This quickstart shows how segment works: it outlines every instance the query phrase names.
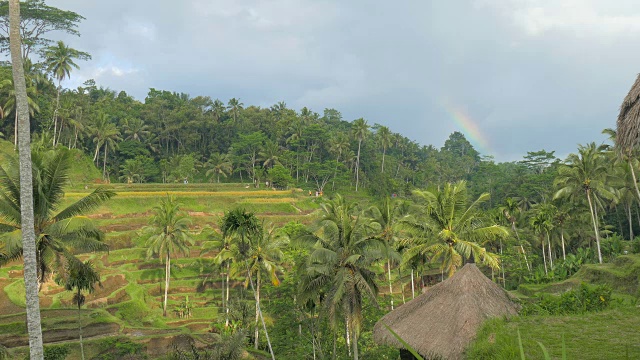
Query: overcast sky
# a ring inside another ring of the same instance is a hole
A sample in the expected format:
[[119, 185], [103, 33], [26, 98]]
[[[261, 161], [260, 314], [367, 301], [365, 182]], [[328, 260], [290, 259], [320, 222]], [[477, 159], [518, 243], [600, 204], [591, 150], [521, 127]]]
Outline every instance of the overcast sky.
[[451, 132], [461, 130], [483, 155], [494, 155], [499, 162], [517, 160], [528, 151], [553, 150], [562, 156], [574, 151], [579, 143], [602, 142], [601, 129], [614, 126], [618, 108], [640, 69], [640, 4], [635, 0], [448, 0], [388, 1], [356, 0], [178, 0], [121, 0], [101, 1], [49, 0], [50, 5], [77, 12], [87, 18], [80, 26], [81, 37], [63, 38], [71, 47], [92, 53], [93, 59], [72, 73], [71, 87], [93, 77], [98, 84], [118, 91], [123, 90], [143, 102], [150, 87], [227, 100], [236, 96], [246, 105], [269, 106], [281, 100], [298, 111], [304, 105], [321, 114], [325, 108], [336, 108], [347, 121], [364, 116], [370, 124], [381, 123], [417, 142], [441, 147]]

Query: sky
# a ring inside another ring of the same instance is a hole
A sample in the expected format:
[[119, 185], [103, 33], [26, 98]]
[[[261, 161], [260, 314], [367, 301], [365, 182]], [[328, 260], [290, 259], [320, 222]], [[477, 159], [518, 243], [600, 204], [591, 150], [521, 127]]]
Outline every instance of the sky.
[[417, 1], [339, 0], [114, 0], [108, 1], [48, 0], [49, 5], [76, 12], [86, 18], [79, 27], [82, 37], [54, 35], [74, 48], [92, 53], [93, 60], [80, 63], [65, 86], [74, 87], [91, 78], [99, 85], [118, 91], [123, 90], [143, 102], [149, 87], [221, 99], [240, 98], [244, 104], [268, 107], [280, 101], [297, 110], [305, 106], [321, 114], [326, 107], [338, 109], [347, 121], [363, 117], [371, 124], [382, 124], [423, 145], [441, 147], [452, 132], [460, 130], [481, 154], [494, 156], [497, 161], [518, 161], [527, 151], [548, 150], [563, 158], [580, 144], [606, 141], [601, 129], [614, 127], [620, 104], [640, 71], [640, 5], [634, 0], [421, 0]]

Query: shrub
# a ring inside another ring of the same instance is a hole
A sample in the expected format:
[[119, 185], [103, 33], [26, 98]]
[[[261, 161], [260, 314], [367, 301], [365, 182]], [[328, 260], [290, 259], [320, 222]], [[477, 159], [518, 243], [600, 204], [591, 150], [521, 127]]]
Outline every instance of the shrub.
[[577, 288], [566, 292], [559, 296], [555, 296], [550, 294], [542, 294], [536, 303], [525, 304], [520, 314], [527, 315], [558, 315], [579, 314], [589, 312], [601, 311], [609, 307], [611, 303], [611, 297], [612, 289], [606, 285], [599, 285], [593, 286], [583, 283]]

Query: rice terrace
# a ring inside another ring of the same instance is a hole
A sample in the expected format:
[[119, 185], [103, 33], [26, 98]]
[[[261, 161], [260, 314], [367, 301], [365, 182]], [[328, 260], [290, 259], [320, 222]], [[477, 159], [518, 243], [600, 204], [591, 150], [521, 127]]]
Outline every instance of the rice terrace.
[[410, 1], [406, 2], [274, 1], [136, 1], [0, 0], [0, 161], [0, 360], [111, 360], [366, 359], [413, 360], [640, 359], [640, 76], [637, 69], [640, 8], [633, 1]]

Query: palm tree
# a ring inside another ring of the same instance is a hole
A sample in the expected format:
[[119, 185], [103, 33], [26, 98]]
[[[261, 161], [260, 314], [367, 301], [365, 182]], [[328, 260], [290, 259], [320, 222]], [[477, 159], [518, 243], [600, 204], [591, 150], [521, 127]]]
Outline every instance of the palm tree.
[[92, 57], [87, 53], [76, 50], [69, 47], [62, 41], [58, 41], [55, 46], [50, 46], [44, 49], [44, 61], [47, 71], [51, 72], [58, 81], [56, 104], [53, 115], [54, 125], [54, 129], [53, 146], [57, 145], [56, 144], [57, 115], [60, 108], [60, 103], [61, 81], [70, 77], [70, 73], [73, 68], [79, 69], [79, 67], [74, 61], [75, 59], [88, 60]]
[[396, 249], [401, 235], [401, 221], [408, 216], [408, 206], [405, 202], [393, 201], [387, 196], [379, 206], [373, 206], [367, 210], [367, 214], [375, 223], [379, 224], [380, 228], [377, 237], [385, 243], [385, 255], [387, 262], [387, 269], [389, 292], [391, 299], [391, 310], [395, 309], [394, 308], [392, 282], [391, 279], [391, 267], [400, 261], [401, 257]]
[[[14, 180], [14, 204], [19, 199], [21, 206], [8, 208], [12, 210], [15, 225], [19, 225], [22, 230], [22, 239], [24, 259], [24, 276], [26, 299], [27, 326], [29, 337], [30, 358], [34, 360], [43, 359], [43, 348], [37, 279], [37, 259], [36, 236], [34, 229], [34, 211], [33, 206], [34, 202], [32, 180], [32, 166], [30, 144], [30, 123], [28, 99], [21, 48], [22, 44], [20, 32], [20, 0], [9, 0], [9, 25], [10, 51], [12, 66], [13, 78], [15, 86], [17, 116], [16, 121], [16, 139], [19, 146], [20, 168], [19, 178]], [[15, 191], [18, 183], [20, 190]]]
[[145, 124], [143, 120], [138, 118], [124, 118], [123, 124], [124, 134], [126, 135], [125, 140], [143, 141], [150, 133], [149, 126]]
[[[8, 79], [0, 83], [0, 88], [8, 88], [7, 93], [8, 97], [4, 104], [2, 114], [5, 117], [9, 117], [13, 112], [14, 116], [14, 145], [17, 149], [18, 137], [18, 112], [16, 108], [16, 91], [13, 85], [13, 80]], [[27, 87], [27, 102], [30, 116], [34, 116], [40, 109], [35, 99], [37, 95], [37, 88], [29, 80], [29, 87]]]
[[516, 215], [520, 210], [518, 199], [509, 197], [505, 201], [504, 205], [499, 208], [504, 216], [510, 224], [513, 231], [516, 236], [528, 270], [531, 271], [531, 268], [528, 261], [525, 250], [523, 246], [516, 227], [516, 222], [517, 220]]
[[55, 281], [64, 286], [67, 291], [75, 291], [72, 301], [78, 308], [78, 320], [79, 336], [82, 360], [85, 359], [84, 353], [82, 332], [81, 313], [81, 307], [85, 302], [85, 298], [83, 291], [90, 293], [93, 293], [95, 284], [98, 283], [101, 287], [100, 276], [95, 270], [91, 262], [88, 259], [86, 262], [74, 261], [68, 263], [66, 272], [64, 277], [58, 277]]
[[103, 147], [104, 156], [103, 161], [103, 178], [106, 182], [108, 178], [107, 168], [106, 167], [107, 155], [109, 148], [114, 149], [117, 147], [117, 141], [121, 140], [120, 133], [115, 124], [110, 121], [110, 117], [106, 114], [102, 113], [95, 120], [92, 130], [94, 136], [93, 141], [96, 145], [96, 149], [94, 155], [94, 160], [97, 163], [100, 146]]
[[276, 165], [280, 165], [281, 164], [279, 160], [280, 148], [277, 143], [271, 142], [272, 141], [267, 141], [259, 153], [260, 159], [264, 160], [263, 165], [264, 168], [267, 169], [271, 168]]
[[[358, 360], [358, 339], [362, 322], [362, 308], [363, 300], [368, 299], [375, 305], [378, 288], [375, 282], [375, 274], [372, 268], [374, 263], [382, 258], [384, 245], [375, 235], [380, 226], [373, 226], [368, 218], [357, 214], [354, 203], [349, 203], [337, 194], [335, 199], [322, 205], [322, 214], [311, 234], [300, 239], [312, 245], [300, 286], [300, 302], [304, 303], [318, 298], [328, 316], [335, 335], [337, 320], [340, 314], [344, 316], [348, 351], [353, 353], [354, 359]], [[334, 359], [336, 354], [334, 336]]]
[[215, 152], [217, 153], [212, 153], [209, 159], [205, 164], [205, 166], [208, 170], [207, 169], [206, 176], [212, 180], [214, 173], [217, 177], [217, 182], [220, 183], [220, 175], [226, 177], [232, 172], [233, 166], [232, 162], [228, 154], [222, 154]]
[[250, 237], [250, 246], [248, 254], [249, 264], [249, 273], [256, 277], [255, 285], [256, 312], [255, 321], [254, 347], [258, 349], [259, 339], [258, 322], [260, 318], [260, 293], [262, 282], [262, 274], [269, 276], [273, 285], [278, 286], [280, 282], [277, 276], [276, 272], [283, 257], [281, 248], [285, 246], [287, 240], [282, 237], [276, 235], [273, 225], [264, 231], [257, 233]]
[[631, 163], [631, 159], [637, 149], [640, 136], [640, 73], [620, 106], [620, 111], [617, 120], [617, 127], [615, 132], [605, 130], [604, 133], [608, 133], [613, 136], [617, 152], [626, 158], [629, 163], [631, 173], [633, 177], [634, 186], [640, 202], [640, 190], [638, 186], [634, 168]]
[[147, 243], [149, 247], [147, 251], [147, 257], [158, 256], [165, 264], [165, 286], [164, 293], [163, 314], [166, 318], [167, 311], [168, 290], [170, 283], [171, 257], [180, 252], [186, 255], [189, 251], [188, 245], [192, 245], [192, 240], [189, 230], [190, 218], [180, 211], [180, 203], [177, 203], [172, 196], [168, 196], [161, 201], [160, 205], [154, 207], [154, 214], [150, 220], [150, 225], [143, 230], [147, 233]]
[[223, 102], [218, 99], [215, 99], [213, 103], [211, 109], [211, 111], [214, 117], [216, 122], [219, 123], [221, 120], [226, 108]]
[[595, 143], [591, 143], [586, 146], [580, 145], [578, 150], [578, 154], [570, 154], [567, 158], [566, 165], [562, 166], [558, 169], [558, 176], [554, 182], [554, 185], [560, 188], [554, 195], [554, 199], [563, 198], [568, 198], [573, 199], [582, 194], [586, 196], [590, 212], [595, 235], [599, 262], [602, 263], [602, 257], [600, 247], [600, 241], [597, 216], [597, 203], [600, 197], [607, 199], [612, 199], [616, 198], [614, 191], [606, 182], [609, 169], [606, 159], [602, 151], [602, 146], [598, 147]]
[[252, 213], [240, 208], [236, 208], [224, 214], [222, 220], [221, 229], [223, 238], [236, 234], [240, 239], [238, 246], [238, 251], [241, 257], [243, 257], [247, 270], [247, 278], [256, 299], [256, 306], [265, 334], [272, 359], [275, 360], [275, 358], [260, 306], [259, 299], [254, 285], [252, 280], [248, 257], [251, 250], [251, 244], [246, 241], [250, 237], [261, 236], [262, 228], [256, 216]]
[[337, 175], [338, 167], [340, 163], [340, 159], [343, 153], [349, 152], [349, 140], [347, 135], [343, 133], [338, 133], [337, 136], [330, 138], [330, 145], [329, 150], [336, 155], [336, 164], [334, 172], [332, 188], [333, 190], [335, 187], [335, 179]]
[[[109, 190], [98, 188], [83, 198], [59, 211], [57, 210], [65, 203], [63, 187], [69, 183], [69, 175], [72, 158], [68, 150], [61, 149], [43, 154], [39, 153], [32, 153], [33, 176], [32, 180], [34, 192], [33, 202], [34, 214], [34, 228], [36, 241], [37, 285], [42, 285], [52, 272], [63, 273], [68, 262], [76, 260], [74, 252], [81, 251], [103, 251], [109, 248], [102, 242], [104, 235], [85, 215], [116, 194]], [[19, 195], [22, 184], [19, 180], [17, 161], [9, 156], [6, 166], [0, 166], [0, 213], [3, 219], [0, 229], [0, 242], [4, 243], [6, 258], [0, 264], [9, 260], [20, 258], [24, 252], [24, 247], [19, 237], [22, 232], [20, 208], [21, 202]]]
[[381, 145], [383, 149], [383, 154], [382, 161], [381, 172], [384, 173], [384, 169], [385, 159], [386, 150], [391, 146], [392, 142], [392, 134], [388, 127], [384, 126], [380, 126], [377, 132], [378, 137]]
[[499, 258], [494, 254], [487, 252], [481, 244], [508, 236], [508, 231], [503, 227], [495, 224], [487, 226], [482, 221], [479, 211], [480, 205], [489, 199], [489, 193], [483, 193], [469, 206], [466, 184], [465, 180], [454, 184], [445, 184], [443, 188], [423, 191], [417, 190], [413, 193], [423, 202], [422, 214], [418, 214], [415, 221], [409, 224], [419, 236], [427, 237], [407, 251], [407, 258], [432, 254], [433, 258], [441, 261], [441, 270], [446, 271], [451, 277], [458, 268], [462, 266], [464, 259], [481, 261], [493, 269], [499, 269]]
[[230, 281], [232, 270], [237, 270], [237, 265], [241, 259], [236, 240], [233, 236], [222, 237], [215, 233], [208, 237], [213, 238], [203, 243], [201, 254], [213, 250], [219, 251], [218, 252], [213, 260], [220, 266], [225, 269], [226, 283], [226, 288], [225, 285], [225, 281], [223, 278], [223, 305], [225, 308], [225, 328], [229, 327], [230, 305], [229, 307], [230, 293]]
[[232, 113], [234, 122], [238, 121], [237, 120], [238, 112], [243, 109], [244, 104], [240, 101], [240, 99], [233, 98], [228, 101], [227, 109], [231, 111]]
[[369, 124], [368, 126], [367, 121], [361, 118], [354, 121], [352, 125], [352, 134], [354, 138], [358, 141], [358, 148], [356, 166], [356, 185], [355, 190], [358, 191], [359, 178], [360, 162], [360, 158], [361, 144], [364, 139], [368, 134]]

